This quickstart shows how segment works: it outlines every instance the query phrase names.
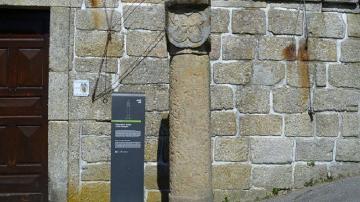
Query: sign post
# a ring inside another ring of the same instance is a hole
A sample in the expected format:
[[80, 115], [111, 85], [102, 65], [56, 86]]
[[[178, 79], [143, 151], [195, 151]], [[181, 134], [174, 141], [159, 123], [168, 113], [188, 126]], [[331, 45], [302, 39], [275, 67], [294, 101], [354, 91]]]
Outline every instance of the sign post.
[[144, 202], [144, 148], [145, 118], [145, 98], [144, 94], [116, 93], [112, 93], [112, 122], [111, 145], [111, 202]]

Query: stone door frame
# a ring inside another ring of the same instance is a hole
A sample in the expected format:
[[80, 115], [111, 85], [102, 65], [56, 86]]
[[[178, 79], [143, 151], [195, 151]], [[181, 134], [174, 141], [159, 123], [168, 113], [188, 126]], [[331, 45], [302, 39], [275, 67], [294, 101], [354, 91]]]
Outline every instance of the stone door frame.
[[70, 5], [73, 0], [25, 0], [21, 1], [7, 0], [0, 0], [0, 7], [23, 8], [37, 8], [42, 7], [50, 10], [50, 25], [49, 58], [49, 78], [48, 117], [48, 181], [49, 201], [55, 202], [60, 201], [67, 201], [68, 177], [68, 129], [68, 122], [69, 118], [68, 113], [68, 107], [69, 93], [68, 86], [69, 71], [72, 59], [72, 51], [73, 44], [70, 36], [73, 32], [71, 30], [71, 7]]
[[67, 193], [68, 187], [68, 173], [69, 129], [68, 125], [69, 121], [69, 88], [69, 71], [72, 59], [73, 47], [71, 36], [73, 33], [71, 25], [71, 9], [69, 4], [68, 7], [58, 7], [50, 6], [50, 31], [49, 64], [49, 83], [48, 114], [49, 118], [48, 141], [48, 158], [49, 192], [49, 201], [67, 201], [68, 199]]

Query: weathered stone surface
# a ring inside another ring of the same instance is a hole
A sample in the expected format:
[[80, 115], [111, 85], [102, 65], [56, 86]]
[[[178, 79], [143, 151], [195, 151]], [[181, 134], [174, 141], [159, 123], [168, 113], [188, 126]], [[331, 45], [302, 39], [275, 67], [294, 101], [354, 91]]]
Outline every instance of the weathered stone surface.
[[213, 171], [212, 169], [213, 177], [213, 181], [212, 179], [214, 189], [246, 189], [250, 188], [251, 166], [250, 164], [230, 163], [232, 164], [227, 164], [213, 165]]
[[309, 166], [306, 164], [301, 164], [297, 163], [295, 166], [294, 175], [294, 188], [303, 188], [309, 186], [311, 186], [316, 183], [322, 182], [322, 181], [327, 179], [327, 166], [324, 164], [315, 164], [315, 166]]
[[291, 162], [293, 157], [292, 152], [293, 142], [291, 139], [283, 138], [251, 138], [250, 145], [250, 154], [252, 163], [261, 163], [259, 164], [268, 163], [289, 163]]
[[214, 190], [214, 202], [224, 202], [224, 199], [227, 197], [229, 201], [233, 201], [249, 202], [257, 201], [257, 200], [265, 198], [267, 194], [267, 191], [263, 189], [251, 189], [249, 190]]
[[216, 60], [220, 58], [221, 44], [221, 37], [220, 35], [212, 34], [210, 37], [211, 48], [211, 52], [209, 54], [211, 60]]
[[[107, 31], [82, 31], [78, 30], [76, 33], [76, 39], [75, 51], [77, 56], [91, 56], [96, 57], [94, 56], [100, 57], [104, 56], [106, 44], [107, 36]], [[123, 35], [116, 32], [112, 34], [112, 39], [109, 43], [107, 50], [107, 56], [112, 57], [118, 57], [122, 56], [124, 43]]]
[[[69, 121], [69, 125], [68, 129], [69, 133], [68, 144], [68, 201], [74, 202], [75, 201], [79, 201], [80, 197], [80, 184], [81, 178], [79, 170], [80, 166], [80, 147], [81, 143], [80, 138], [81, 133], [78, 130], [80, 129], [78, 123], [82, 123], [81, 122]], [[76, 126], [77, 130], [73, 130]]]
[[[184, 54], [173, 56], [171, 61], [170, 86], [170, 96], [171, 109], [169, 118], [170, 124], [170, 132], [171, 136], [170, 141], [170, 182], [171, 192], [169, 197], [171, 201], [187, 201], [191, 200], [198, 201], [212, 201], [211, 176], [211, 151], [210, 126], [210, 86], [209, 55], [202, 55]], [[193, 152], [195, 148], [196, 152]]]
[[247, 113], [268, 113], [270, 109], [269, 102], [270, 93], [270, 89], [268, 87], [264, 86], [259, 86], [253, 85], [255, 86], [250, 86], [244, 87], [237, 89], [235, 96], [236, 96], [236, 106], [240, 112]]
[[[109, 30], [120, 31], [121, 29], [121, 17], [122, 17], [120, 12], [114, 9], [109, 10], [99, 9], [81, 9], [77, 11], [76, 16], [76, 27], [77, 29], [88, 30]], [[111, 17], [112, 15], [112, 19], [111, 21]], [[108, 23], [109, 20], [109, 25]]]
[[313, 63], [305, 62], [299, 61], [301, 62], [292, 62], [288, 63], [287, 68], [287, 83], [289, 86], [296, 87], [307, 88], [312, 87], [315, 79], [316, 79], [315, 76], [319, 77], [320, 81], [318, 82], [324, 82], [325, 79], [325, 85], [326, 85], [326, 72], [324, 72], [325, 74], [321, 75], [320, 74], [321, 72], [317, 73], [318, 69], [322, 68], [326, 71], [326, 67], [325, 64], [319, 63]]
[[69, 67], [69, 34], [70, 26], [69, 22], [70, 16], [70, 8], [55, 7], [51, 7], [51, 12], [50, 35], [49, 59], [49, 71], [67, 71]]
[[81, 189], [81, 196], [80, 201], [95, 202], [103, 202], [110, 201], [110, 183], [106, 182], [91, 182], [87, 183], [83, 183]]
[[169, 134], [169, 126], [168, 113], [166, 112], [147, 112], [145, 115], [145, 135], [148, 136], [168, 136]]
[[90, 136], [88, 137], [82, 137], [81, 142], [81, 153], [83, 160], [88, 162], [89, 163], [94, 162], [105, 161], [109, 161], [110, 159], [110, 143], [111, 145], [110, 137], [98, 137]]
[[356, 0], [324, 0], [324, 2], [340, 3], [355, 3], [358, 1]]
[[162, 198], [162, 192], [158, 191], [148, 191], [147, 193], [146, 202], [161, 202]]
[[146, 138], [145, 141], [144, 156], [144, 160], [147, 162], [155, 162], [157, 161], [158, 153], [158, 148], [159, 144], [158, 143], [158, 139], [156, 138]]
[[110, 136], [111, 134], [111, 123], [109, 122], [103, 122], [89, 121], [85, 121], [84, 120], [77, 122], [72, 122], [74, 123], [70, 124], [69, 129], [75, 133], [80, 134], [83, 136], [89, 135], [96, 136]]
[[168, 159], [169, 149], [169, 141], [168, 137], [165, 137], [161, 136], [157, 138], [151, 137], [147, 137], [145, 140], [145, 155], [144, 155], [146, 163], [147, 162], [168, 162], [169, 158]]
[[215, 141], [215, 153], [214, 155], [215, 161], [230, 161], [234, 162], [239, 161], [247, 161], [248, 159], [248, 154], [249, 150], [248, 146], [250, 141], [246, 138], [233, 138], [223, 137], [221, 138], [217, 138]]
[[342, 131], [341, 133], [343, 137], [360, 137], [360, 117], [358, 113], [343, 113], [342, 116]]
[[307, 88], [292, 88], [284, 87], [282, 88], [278, 88], [273, 91], [273, 103], [274, 111], [282, 113], [298, 113], [305, 112], [307, 109], [309, 94], [309, 89]]
[[68, 164], [66, 163], [68, 160], [68, 122], [62, 121], [49, 121], [49, 134], [48, 138], [49, 142], [48, 151], [49, 163], [48, 161], [49, 169], [49, 187], [51, 191], [50, 195], [53, 201], [62, 201], [66, 200], [67, 196], [68, 171]]
[[279, 37], [267, 36], [262, 38], [259, 42], [259, 58], [262, 60], [294, 60], [295, 58], [295, 39], [291, 37]]
[[[273, 8], [277, 9], [281, 11], [280, 9], [288, 8], [289, 9], [299, 9], [299, 3], [290, 1], [286, 1], [288, 2], [282, 2], [276, 3], [271, 2], [270, 7], [271, 8]], [[300, 9], [302, 10], [304, 6], [306, 7], [306, 11], [319, 12], [321, 12], [322, 7], [321, 0], [312, 0], [310, 3], [310, 1], [305, 4], [307, 5], [302, 5], [301, 5]], [[301, 17], [302, 19], [302, 15], [301, 13]]]
[[228, 32], [228, 26], [230, 19], [229, 10], [227, 9], [216, 9], [212, 8], [211, 11], [211, 32], [214, 33], [221, 33]]
[[[107, 120], [111, 120], [111, 99], [104, 103], [102, 99], [98, 99], [93, 103], [91, 99], [92, 94], [93, 94], [97, 76], [99, 76], [95, 73], [85, 73], [79, 74], [71, 73], [70, 75], [71, 79], [69, 81], [69, 89], [71, 89], [69, 101], [69, 119], [88, 119]], [[77, 97], [73, 96], [73, 80], [89, 80], [90, 86], [90, 96], [86, 97]], [[104, 85], [106, 82], [107, 89], [110, 89], [110, 85], [111, 79], [109, 75], [100, 75], [99, 85], [96, 93], [104, 92], [106, 90]]]
[[243, 0], [230, 0], [226, 1], [220, 0], [211, 0], [211, 5], [215, 7], [238, 7], [253, 8], [262, 7], [266, 7], [266, 2], [255, 1]]
[[48, 6], [59, 7], [68, 7], [69, 5], [69, 0], [16, 0], [18, 1], [10, 0], [1, 0], [0, 3], [2, 5], [21, 6], [45, 6], [50, 7]]
[[311, 13], [307, 16], [308, 20], [307, 19], [308, 24], [309, 36], [314, 37], [319, 37], [338, 38], [343, 38], [345, 34], [345, 24], [343, 19], [342, 18], [341, 13], [329, 13], [325, 12], [323, 13]]
[[359, 14], [347, 14], [348, 31], [348, 36], [355, 37], [360, 37], [360, 18]]
[[213, 66], [214, 82], [220, 84], [224, 83], [233, 84], [238, 84], [243, 85], [247, 84], [250, 80], [252, 72], [252, 62], [232, 62], [230, 63], [215, 63]]
[[[101, 68], [102, 72], [111, 73], [117, 73], [118, 71], [118, 61], [117, 59], [109, 58], [105, 59], [95, 58], [88, 59], [90, 58], [75, 58], [75, 69], [77, 72], [81, 72], [98, 73], [100, 68]], [[101, 61], [104, 60], [103, 62]]]
[[281, 135], [282, 133], [282, 118], [281, 116], [273, 115], [247, 115], [240, 117], [240, 135], [243, 136], [254, 136], [261, 135], [259, 136]]
[[154, 59], [130, 57], [131, 58], [122, 58], [120, 61], [121, 66], [120, 67], [120, 75], [124, 75], [127, 74], [126, 78], [121, 82], [124, 84], [154, 84], [169, 83], [169, 63], [168, 59]]
[[303, 13], [301, 12], [289, 10], [271, 9], [270, 9], [268, 14], [269, 16], [269, 31], [273, 33], [274, 34], [287, 34], [300, 35], [302, 34], [303, 26]]
[[48, 119], [51, 120], [67, 120], [68, 118], [68, 104], [69, 106], [68, 99], [68, 75], [67, 73], [49, 72], [49, 91], [48, 112]]
[[83, 0], [71, 0], [70, 3], [71, 8], [72, 7], [76, 7], [80, 8], [82, 6]]
[[306, 137], [312, 137], [314, 134], [314, 122], [312, 122], [308, 114], [306, 113], [302, 113], [304, 114], [291, 114], [285, 115], [285, 135], [287, 136]]
[[[164, 3], [166, 1], [164, 0], [144, 0], [144, 3], [160, 4]], [[139, 1], [137, 0], [120, 0], [124, 3], [139, 3]]]
[[115, 0], [116, 1], [100, 0], [85, 0], [85, 3], [86, 7], [95, 8], [93, 7], [98, 8], [114, 8], [118, 7], [119, 3], [119, 1]]
[[337, 61], [337, 57], [336, 40], [317, 38], [309, 38], [308, 41], [308, 60], [323, 61]]
[[122, 85], [124, 86], [120, 86], [118, 92], [140, 92], [145, 93], [146, 99], [147, 97], [145, 107], [146, 111], [153, 111], [155, 110], [160, 111], [164, 111], [169, 109], [169, 87], [166, 85]]
[[277, 188], [290, 188], [292, 183], [292, 166], [284, 165], [273, 165], [269, 166], [256, 166], [254, 167], [252, 172], [253, 172], [252, 184], [257, 187], [262, 187], [270, 189]]
[[360, 164], [358, 163], [352, 163], [334, 162], [336, 163], [331, 163], [329, 167], [330, 175], [335, 178], [340, 178], [352, 176], [358, 176], [360, 173]]
[[236, 133], [236, 114], [233, 112], [220, 112], [215, 111], [211, 112], [211, 134], [215, 136], [216, 135], [226, 136], [227, 135], [235, 135]]
[[316, 82], [316, 86], [321, 87], [325, 87], [327, 82], [326, 73], [326, 65], [322, 63], [316, 63], [314, 64], [315, 68], [316, 75], [315, 76]]
[[160, 57], [164, 58], [168, 56], [165, 33], [158, 31], [149, 32], [139, 31], [129, 31], [127, 34], [126, 46], [127, 50], [127, 54], [131, 56], [147, 56]]
[[360, 98], [360, 93], [357, 92], [352, 90], [336, 89], [316, 89], [314, 99], [314, 109], [317, 111], [358, 111], [358, 101]]
[[347, 39], [341, 43], [341, 56], [340, 60], [343, 62], [360, 62], [360, 52], [358, 51], [360, 48], [360, 40], [358, 39]]
[[233, 35], [229, 36], [225, 36], [223, 39], [222, 37], [223, 45], [222, 56], [224, 60], [234, 60], [249, 59], [253, 59], [255, 56], [255, 50], [257, 45], [257, 41], [256, 37], [252, 36], [238, 36]]
[[87, 164], [82, 167], [81, 177], [82, 181], [109, 181], [110, 179], [110, 163], [101, 163], [97, 164]]
[[334, 137], [338, 136], [339, 132], [339, 119], [338, 114], [334, 113], [330, 114], [316, 114], [316, 135], [319, 136], [330, 137]]
[[134, 29], [157, 30], [164, 30], [165, 26], [165, 8], [164, 4], [159, 4], [157, 5], [145, 6], [131, 5], [127, 5], [123, 7], [124, 13], [124, 24], [125, 28], [130, 29]]
[[360, 160], [360, 141], [357, 139], [338, 139], [336, 143], [336, 161], [350, 161], [359, 162]]
[[[210, 35], [211, 29], [211, 23], [210, 16], [211, 14], [210, 7], [198, 7], [192, 6], [182, 7], [180, 11], [174, 7], [168, 6], [167, 13], [166, 18], [167, 16], [166, 24], [167, 38], [169, 42], [173, 45], [178, 48], [197, 48], [201, 46], [206, 42]], [[177, 3], [174, 1], [179, 1], [179, 4], [188, 4], [192, 1], [184, 0], [173, 0], [166, 3], [171, 4]], [[202, 0], [197, 0], [197, 4], [201, 3]], [[204, 3], [207, 4], [209, 0], [204, 0]]]
[[231, 88], [231, 87], [223, 85], [212, 85], [210, 86], [211, 108], [213, 110], [232, 109], [233, 107], [233, 92]]
[[76, 29], [74, 28], [75, 26], [75, 22], [76, 8], [71, 8], [70, 11], [70, 23], [69, 27], [73, 29], [70, 29], [69, 32], [69, 46], [68, 48], [69, 52], [68, 56], [69, 60], [68, 64], [69, 64], [68, 70], [71, 71], [74, 69], [74, 65], [75, 51], [75, 42], [74, 44], [75, 38], [75, 33]]
[[331, 161], [333, 157], [334, 140], [324, 139], [297, 139], [296, 142], [296, 157], [295, 155], [296, 160], [305, 161]]
[[149, 164], [145, 166], [144, 181], [145, 188], [148, 189], [158, 190], [165, 189], [169, 189], [169, 184], [168, 186], [169, 180], [169, 169], [168, 165], [163, 164], [151, 165]]
[[345, 87], [360, 88], [360, 78], [359, 80], [360, 71], [359, 64], [335, 64], [333, 65], [329, 65], [329, 83], [334, 86], [339, 87]]
[[246, 10], [233, 10], [232, 15], [232, 32], [234, 33], [247, 34], [265, 34], [266, 32], [266, 19], [265, 12], [262, 10], [248, 9], [250, 10], [244, 9]]
[[285, 74], [285, 64], [280, 62], [270, 61], [258, 61], [260, 62], [255, 62], [253, 66], [253, 72], [252, 76], [251, 81], [252, 84], [265, 85], [274, 85], [280, 82], [284, 78]]

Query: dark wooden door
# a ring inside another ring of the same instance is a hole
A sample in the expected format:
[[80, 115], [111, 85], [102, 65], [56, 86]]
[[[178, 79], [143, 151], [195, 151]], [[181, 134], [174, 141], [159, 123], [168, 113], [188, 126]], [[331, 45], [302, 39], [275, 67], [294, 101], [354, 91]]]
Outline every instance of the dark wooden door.
[[25, 201], [37, 201], [35, 202], [47, 201], [48, 185], [48, 165], [47, 161], [48, 151], [47, 149], [48, 141], [47, 133], [48, 129], [48, 111], [47, 107], [48, 97], [48, 37], [44, 35], [0, 35], [0, 201], [18, 202]]

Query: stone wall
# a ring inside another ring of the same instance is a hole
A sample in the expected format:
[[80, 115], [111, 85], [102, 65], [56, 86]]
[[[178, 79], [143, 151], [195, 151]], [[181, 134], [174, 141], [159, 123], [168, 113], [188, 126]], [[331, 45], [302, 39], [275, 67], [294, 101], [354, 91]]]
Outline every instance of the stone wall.
[[[341, 176], [359, 174], [359, 152], [360, 118], [359, 114], [360, 56], [358, 50], [360, 46], [360, 19], [358, 4], [335, 4], [324, 1], [307, 2], [305, 23], [303, 5], [295, 2], [279, 3], [268, 3], [256, 1], [214, 1], [212, 3], [212, 78], [211, 93], [213, 152], [213, 181], [215, 201], [222, 201], [227, 196], [231, 201], [260, 199], [286, 190], [298, 189], [321, 182], [330, 181]], [[312, 121], [307, 111], [311, 105], [314, 112]], [[306, 29], [308, 33], [309, 41], [304, 40]]]
[[[101, 1], [90, 1], [83, 5], [72, 9], [72, 14], [74, 50], [74, 56], [70, 74], [69, 84], [75, 79], [89, 79], [93, 91], [101, 63], [104, 62], [97, 91], [98, 95], [112, 87], [121, 92], [146, 92], [146, 135], [145, 174], [146, 196], [150, 201], [158, 199], [159, 189], [168, 190], [168, 121], [169, 99], [169, 58], [165, 33], [165, 7], [162, 1], [125, 1], [107, 5], [106, 11]], [[109, 201], [110, 183], [110, 162], [111, 97], [106, 96], [92, 103], [91, 97], [73, 97], [71, 91], [69, 105], [69, 131], [71, 148], [69, 158], [69, 182], [69, 201]], [[111, 24], [113, 30], [107, 53], [107, 60], [102, 60], [105, 56], [104, 51], [108, 33], [108, 22], [105, 17], [113, 15]], [[135, 69], [120, 84], [118, 80], [120, 75], [135, 67]], [[163, 178], [160, 183], [157, 175]]]
[[[273, 191], [296, 189], [340, 177], [360, 174], [360, 116], [359, 112], [360, 92], [360, 11], [358, 0], [319, 0], [307, 1], [306, 11], [307, 27], [304, 22], [302, 5], [295, 1], [273, 3], [261, 1], [239, 0], [212, 0], [211, 69], [211, 131], [213, 146], [213, 184], [215, 200], [220, 202], [227, 197], [232, 201], [253, 200], [271, 195]], [[21, 1], [0, 0], [0, 5], [33, 6], [51, 6], [50, 84], [49, 105], [49, 144], [55, 145], [49, 152], [49, 164], [53, 171], [50, 184], [55, 184], [52, 201], [64, 201], [66, 182], [68, 201], [108, 201], [110, 188], [110, 122], [111, 100], [100, 98], [92, 104], [91, 97], [73, 97], [72, 84], [75, 79], [86, 79], [90, 81], [92, 94], [104, 54], [105, 45], [108, 36], [106, 15], [113, 15], [111, 40], [107, 48], [107, 63], [103, 67], [97, 90], [98, 95], [113, 86], [119, 92], [125, 91], [146, 92], [146, 113], [145, 178], [146, 200], [150, 202], [165, 200], [169, 186], [168, 154], [169, 70], [169, 57], [165, 34], [165, 8], [163, 0], [134, 0], [106, 0], [107, 10], [103, 9], [103, 0], [80, 0], [48, 1], [26, 0]], [[119, 84], [118, 77], [136, 65], [134, 71]], [[308, 114], [309, 102], [314, 110], [312, 122]], [[307, 29], [309, 40], [303, 40]]]

